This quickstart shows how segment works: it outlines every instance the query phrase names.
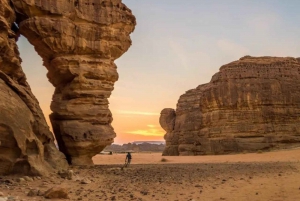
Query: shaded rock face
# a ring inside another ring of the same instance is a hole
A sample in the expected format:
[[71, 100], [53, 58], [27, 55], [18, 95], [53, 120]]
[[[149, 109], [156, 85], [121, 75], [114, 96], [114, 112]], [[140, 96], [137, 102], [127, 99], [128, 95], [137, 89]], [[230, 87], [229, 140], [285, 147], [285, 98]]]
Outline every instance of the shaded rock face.
[[4, 174], [17, 173], [32, 175], [45, 175], [54, 170], [62, 170], [66, 169], [68, 165], [64, 155], [55, 147], [53, 136], [48, 127], [38, 102], [32, 93], [21, 67], [21, 61], [16, 43], [18, 37], [17, 30], [13, 25], [16, 19], [15, 13], [8, 0], [0, 0], [0, 90], [0, 175]]
[[51, 108], [53, 112], [50, 117], [54, 132], [60, 149], [67, 157], [68, 162], [74, 165], [87, 165], [92, 164], [91, 158], [113, 142], [116, 135], [111, 125], [112, 115], [108, 107], [108, 99], [118, 78], [117, 68], [113, 61], [127, 51], [131, 44], [129, 34], [133, 31], [136, 24], [135, 18], [127, 7], [119, 0], [68, 0], [64, 1], [50, 0], [12, 0], [13, 6], [17, 14], [17, 20], [21, 34], [25, 36], [43, 59], [45, 65], [48, 70], [47, 76], [55, 88]]
[[190, 90], [180, 97], [177, 106], [175, 120], [175, 125], [173, 129], [164, 122], [170, 122], [169, 117], [163, 109], [160, 121], [162, 126], [167, 132], [165, 137], [166, 141], [166, 148], [163, 155], [195, 155], [218, 154], [236, 153], [246, 151], [253, 152], [259, 150], [265, 150], [285, 148], [299, 146], [300, 134], [299, 114], [300, 110], [300, 60], [295, 58], [263, 57], [254, 57], [246, 56], [237, 61], [228, 64], [221, 67], [219, 72], [214, 75], [210, 83], [199, 86], [195, 89]]
[[[167, 132], [164, 137], [164, 138], [166, 141], [166, 146], [163, 155], [170, 155], [175, 156], [179, 154], [178, 151], [178, 137], [174, 135], [174, 132], [173, 132], [175, 124], [176, 117], [176, 113], [174, 109], [168, 108], [166, 108], [161, 111], [161, 115], [159, 121], [160, 124], [163, 129]], [[168, 153], [169, 154], [164, 154], [164, 153]]]

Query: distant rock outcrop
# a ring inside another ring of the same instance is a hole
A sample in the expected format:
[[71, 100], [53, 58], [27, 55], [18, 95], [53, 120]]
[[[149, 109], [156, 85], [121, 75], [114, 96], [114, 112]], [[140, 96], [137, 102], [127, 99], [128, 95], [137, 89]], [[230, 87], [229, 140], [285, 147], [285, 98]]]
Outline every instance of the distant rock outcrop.
[[91, 158], [113, 142], [116, 135], [111, 125], [112, 115], [108, 107], [108, 100], [114, 87], [114, 83], [118, 80], [117, 68], [114, 61], [127, 51], [131, 44], [130, 33], [134, 30], [136, 23], [135, 18], [127, 7], [119, 0], [100, 0], [80, 1], [76, 0], [64, 1], [16, 0], [11, 0], [18, 15], [20, 33], [26, 37], [43, 59], [44, 64], [49, 71], [47, 75], [50, 82], [54, 85], [55, 89], [51, 106], [52, 113], [51, 118], [53, 129], [61, 151], [66, 154], [68, 162], [74, 165], [85, 165], [92, 164]]
[[[299, 122], [300, 106], [300, 59], [288, 57], [284, 58], [276, 57], [255, 57], [245, 56], [239, 60], [228, 64], [221, 67], [219, 72], [214, 75], [210, 83], [201, 85], [194, 89], [188, 91], [179, 98], [175, 115], [170, 109], [164, 109], [161, 114], [160, 122], [162, 126], [168, 133], [165, 135], [166, 145], [163, 155], [195, 155], [218, 154], [236, 153], [246, 151], [253, 152], [259, 150], [265, 150], [287, 148], [300, 145], [300, 126]], [[176, 121], [172, 130], [173, 124], [173, 117]]]
[[64, 155], [55, 147], [54, 138], [48, 127], [38, 102], [32, 93], [21, 67], [21, 61], [16, 43], [16, 38], [18, 38], [17, 27], [14, 23], [16, 19], [15, 13], [10, 4], [10, 0], [0, 0], [0, 90], [0, 175], [4, 174], [15, 173], [38, 175], [45, 175], [54, 170], [62, 170], [67, 169], [68, 165]]
[[165, 144], [161, 143], [162, 144], [156, 144], [144, 142], [139, 144], [133, 143], [129, 143], [121, 145], [115, 144], [108, 146], [104, 149], [104, 151], [109, 152], [125, 152], [129, 151], [140, 152], [163, 152], [163, 151], [165, 148]]

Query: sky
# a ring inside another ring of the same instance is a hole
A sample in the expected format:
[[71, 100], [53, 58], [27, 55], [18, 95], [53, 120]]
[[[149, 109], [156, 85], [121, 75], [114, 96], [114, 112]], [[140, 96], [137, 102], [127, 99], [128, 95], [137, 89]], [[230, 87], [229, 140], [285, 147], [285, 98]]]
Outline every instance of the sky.
[[[117, 135], [114, 142], [120, 144], [136, 141], [146, 140], [162, 140], [165, 132], [159, 125], [159, 118], [161, 110], [165, 108], [175, 108], [179, 97], [188, 90], [196, 87], [201, 84], [209, 82], [213, 74], [217, 73], [221, 66], [246, 55], [257, 56], [283, 56], [300, 57], [300, 13], [298, 9], [300, 5], [300, 1], [296, 0], [189, 0], [123, 0], [137, 18], [137, 27], [131, 36], [133, 43], [129, 51], [116, 61], [118, 67], [119, 79], [115, 84], [115, 88], [109, 100], [114, 120], [112, 124]], [[47, 119], [50, 112], [50, 103], [54, 89], [46, 77], [47, 69], [43, 67], [41, 59], [23, 36], [18, 41], [20, 53], [23, 60], [22, 66], [33, 92], [38, 99]]]

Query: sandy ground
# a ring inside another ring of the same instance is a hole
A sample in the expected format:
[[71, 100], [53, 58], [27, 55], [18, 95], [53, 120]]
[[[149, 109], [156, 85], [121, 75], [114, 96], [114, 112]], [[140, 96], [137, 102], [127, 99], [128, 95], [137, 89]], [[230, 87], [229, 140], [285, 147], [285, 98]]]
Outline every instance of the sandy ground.
[[[62, 186], [68, 189], [70, 200], [118, 200], [122, 201], [131, 200], [139, 200], [148, 201], [152, 200], [169, 201], [215, 201], [219, 200], [236, 201], [300, 201], [300, 149], [290, 150], [265, 153], [244, 154], [216, 156], [163, 157], [158, 153], [133, 153], [132, 163], [129, 168], [121, 169], [123, 162], [124, 164], [125, 154], [103, 155], [98, 155], [94, 157], [95, 166], [91, 167], [70, 167], [75, 173], [74, 180], [61, 179], [57, 174], [32, 181], [21, 182], [17, 182], [18, 176], [1, 177], [0, 182], [0, 191], [6, 196], [10, 195], [15, 200], [47, 200], [41, 196], [28, 197], [27, 194], [30, 189], [39, 190], [41, 193], [54, 186]], [[82, 184], [82, 179], [87, 179], [92, 182], [88, 184]], [[166, 162], [161, 162], [162, 158], [166, 159]]]
[[[230, 155], [225, 155], [203, 156], [162, 156], [161, 153], [132, 153], [133, 159], [131, 164], [162, 164], [160, 159], [165, 158], [168, 164], [183, 163], [223, 163], [254, 162], [300, 162], [300, 149], [295, 149], [293, 150], [279, 151], [259, 153], [240, 154]], [[114, 154], [112, 155], [98, 155], [93, 158], [94, 164], [123, 164], [125, 159], [125, 154]]]

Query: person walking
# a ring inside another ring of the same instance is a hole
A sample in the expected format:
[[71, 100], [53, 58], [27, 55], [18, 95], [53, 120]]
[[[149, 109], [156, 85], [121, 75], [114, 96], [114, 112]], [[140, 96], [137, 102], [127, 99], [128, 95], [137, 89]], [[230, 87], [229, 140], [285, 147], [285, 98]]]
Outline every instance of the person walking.
[[128, 167], [130, 165], [132, 157], [130, 152], [128, 152], [126, 156], [125, 163], [125, 167]]

